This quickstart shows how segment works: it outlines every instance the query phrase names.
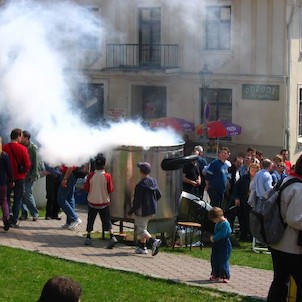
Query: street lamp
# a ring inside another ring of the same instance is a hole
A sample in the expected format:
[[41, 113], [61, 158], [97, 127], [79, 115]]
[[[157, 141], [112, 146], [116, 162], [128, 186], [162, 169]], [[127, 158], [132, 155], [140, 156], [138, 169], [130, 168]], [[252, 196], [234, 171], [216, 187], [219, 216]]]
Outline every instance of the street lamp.
[[210, 85], [212, 80], [213, 72], [209, 70], [207, 65], [206, 62], [203, 66], [203, 68], [199, 73], [200, 78], [201, 82], [202, 91], [201, 110], [201, 122], [205, 131], [203, 131], [203, 136], [206, 137], [206, 124], [209, 117], [209, 107], [207, 101], [207, 89], [208, 89]]

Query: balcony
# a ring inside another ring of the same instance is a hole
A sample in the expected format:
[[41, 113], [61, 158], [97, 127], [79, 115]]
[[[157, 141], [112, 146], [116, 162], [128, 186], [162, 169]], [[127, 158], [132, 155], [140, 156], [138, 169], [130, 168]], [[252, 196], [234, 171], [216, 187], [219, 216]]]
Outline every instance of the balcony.
[[106, 69], [136, 70], [163, 70], [179, 68], [178, 63], [178, 45], [174, 44], [106, 44]]

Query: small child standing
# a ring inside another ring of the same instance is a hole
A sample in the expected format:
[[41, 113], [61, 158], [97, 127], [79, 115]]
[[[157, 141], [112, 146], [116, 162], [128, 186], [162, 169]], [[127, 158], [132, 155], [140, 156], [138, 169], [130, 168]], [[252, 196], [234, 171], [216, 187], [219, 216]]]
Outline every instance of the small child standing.
[[152, 256], [154, 256], [158, 253], [161, 243], [161, 239], [154, 239], [147, 230], [148, 223], [151, 218], [156, 214], [157, 208], [157, 202], [161, 197], [161, 193], [158, 186], [157, 180], [149, 175], [151, 171], [151, 165], [147, 162], [139, 162], [136, 166], [140, 169], [141, 179], [137, 184], [135, 188], [133, 203], [131, 208], [128, 213], [129, 216], [135, 213], [135, 226], [138, 238], [139, 238], [138, 246], [135, 251], [136, 253], [141, 254], [147, 254], [148, 252], [146, 245], [146, 242], [151, 245], [152, 252]]
[[230, 235], [232, 231], [229, 223], [225, 217], [222, 209], [218, 207], [213, 207], [209, 212], [208, 216], [211, 221], [215, 224], [214, 230], [214, 234], [210, 238], [211, 242], [213, 242], [211, 258], [211, 264], [212, 270], [211, 274], [210, 281], [219, 281], [222, 279], [223, 283], [228, 283], [230, 276], [229, 264], [229, 260], [232, 250], [232, 245], [230, 239]]
[[110, 240], [107, 246], [108, 249], [112, 249], [117, 242], [117, 240], [113, 233], [109, 206], [110, 202], [110, 198], [109, 194], [113, 192], [113, 185], [112, 176], [108, 173], [105, 172], [106, 158], [102, 154], [98, 154], [95, 160], [95, 171], [90, 173], [87, 178], [84, 189], [88, 194], [87, 198], [88, 202], [88, 215], [86, 231], [87, 231], [87, 237], [85, 241], [85, 245], [92, 245], [91, 234], [97, 213], [99, 213], [102, 222], [102, 226], [104, 231], [109, 231], [110, 235]]

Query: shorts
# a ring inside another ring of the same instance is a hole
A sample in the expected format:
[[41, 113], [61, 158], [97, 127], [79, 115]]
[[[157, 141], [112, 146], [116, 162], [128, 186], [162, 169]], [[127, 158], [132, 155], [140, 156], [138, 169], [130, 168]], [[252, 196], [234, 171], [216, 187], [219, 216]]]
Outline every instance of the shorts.
[[137, 236], [144, 237], [145, 235], [150, 236], [151, 236], [149, 232], [147, 230], [148, 223], [149, 221], [154, 215], [146, 216], [144, 217], [135, 215], [135, 225]]

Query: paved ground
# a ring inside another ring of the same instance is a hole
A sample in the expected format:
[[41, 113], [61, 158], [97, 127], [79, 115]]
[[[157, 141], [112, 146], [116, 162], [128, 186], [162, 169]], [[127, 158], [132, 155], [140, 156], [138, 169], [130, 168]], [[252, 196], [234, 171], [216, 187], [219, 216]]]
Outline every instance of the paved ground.
[[[269, 271], [237, 266], [231, 266], [231, 281], [227, 284], [209, 282], [210, 262], [184, 255], [178, 255], [160, 252], [157, 256], [152, 257], [150, 253], [147, 255], [138, 255], [133, 252], [133, 247], [128, 245], [118, 244], [113, 250], [105, 249], [107, 242], [102, 240], [93, 240], [94, 245], [91, 247], [84, 246], [84, 239], [83, 235], [85, 231], [87, 214], [84, 209], [79, 209], [79, 213], [83, 223], [73, 232], [59, 227], [66, 221], [48, 220], [41, 218], [36, 222], [30, 220], [20, 222], [20, 229], [10, 229], [7, 233], [0, 229], [0, 244], [6, 246], [15, 247], [27, 250], [36, 251], [41, 253], [79, 262], [89, 263], [109, 268], [135, 272], [160, 278], [169, 279], [197, 286], [204, 286], [215, 289], [237, 293], [244, 295], [265, 299], [272, 279], [272, 272]], [[101, 230], [101, 225], [97, 217], [95, 225], [95, 230]]]

